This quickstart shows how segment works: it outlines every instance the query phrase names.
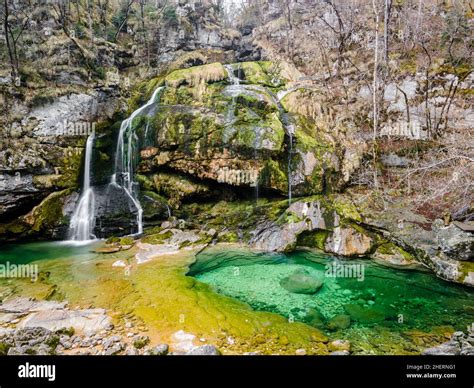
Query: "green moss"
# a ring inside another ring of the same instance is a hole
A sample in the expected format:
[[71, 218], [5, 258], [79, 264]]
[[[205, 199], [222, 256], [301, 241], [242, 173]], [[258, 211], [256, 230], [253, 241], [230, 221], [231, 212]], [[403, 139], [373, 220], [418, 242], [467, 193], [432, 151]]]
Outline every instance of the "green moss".
[[156, 188], [155, 187], [153, 180], [148, 177], [148, 176], [140, 174], [136, 174], [135, 177], [136, 182], [138, 182], [140, 186], [141, 189], [148, 191], [152, 191]]
[[343, 196], [337, 196], [333, 198], [332, 203], [334, 208], [339, 215], [345, 219], [352, 220], [356, 222], [362, 222], [362, 217], [354, 204], [350, 199]]
[[202, 196], [209, 193], [209, 187], [205, 184], [198, 182], [196, 182], [184, 176], [164, 172], [162, 173], [153, 174], [153, 188], [149, 188], [146, 184], [146, 188], [166, 197], [170, 206], [178, 207], [182, 201], [193, 196], [198, 195]]
[[132, 91], [131, 96], [128, 102], [129, 108], [129, 114], [135, 110], [146, 103], [152, 95], [155, 90], [160, 86], [164, 85], [164, 81], [163, 77], [157, 77], [150, 80], [144, 81], [138, 84]]
[[170, 231], [164, 231], [166, 232], [162, 232], [148, 235], [143, 238], [142, 237], [142, 242], [152, 244], [161, 244], [166, 240], [172, 237], [173, 233]]
[[71, 337], [75, 334], [75, 330], [74, 327], [70, 327], [68, 328], [63, 328], [56, 331], [55, 333], [59, 335], [66, 335], [70, 337]]
[[8, 354], [8, 350], [9, 350], [11, 346], [9, 344], [2, 342], [0, 342], [0, 356], [6, 356]]
[[150, 339], [147, 337], [143, 337], [138, 339], [133, 342], [133, 346], [137, 349], [141, 349], [143, 348], [150, 343]]
[[239, 237], [238, 237], [237, 233], [233, 232], [229, 232], [225, 233], [219, 234], [218, 238], [218, 242], [233, 243], [235, 243], [239, 241]]
[[288, 190], [288, 180], [285, 168], [280, 165], [280, 163], [272, 159], [267, 159], [263, 168], [260, 174], [260, 181], [264, 186], [286, 193]]
[[60, 341], [60, 337], [57, 335], [52, 335], [46, 342], [45, 340], [45, 344], [52, 348], [53, 350], [59, 345]]
[[129, 237], [121, 237], [120, 240], [120, 245], [123, 246], [127, 246], [135, 244], [133, 238]]
[[205, 65], [192, 67], [187, 69], [176, 70], [167, 75], [165, 79], [166, 85], [171, 87], [176, 88], [184, 84], [195, 86], [203, 82], [204, 83], [215, 82], [224, 80], [227, 76], [225, 69], [221, 63], [214, 63]]
[[263, 61], [261, 62], [243, 62], [233, 66], [236, 67], [238, 65], [245, 75], [245, 79], [249, 82], [253, 84], [258, 84], [270, 87], [280, 87], [284, 85], [285, 81], [281, 76], [280, 72], [280, 68], [275, 63], [267, 61]]
[[[75, 148], [77, 149], [68, 148], [65, 152], [63, 156], [59, 161], [60, 169], [60, 177], [55, 180], [55, 185], [60, 188], [68, 188], [79, 189], [79, 179], [82, 165], [83, 161], [83, 148]], [[84, 146], [86, 140], [84, 138]]]
[[62, 211], [65, 198], [67, 195], [71, 194], [72, 190], [68, 189], [52, 193], [47, 197], [36, 207], [32, 210], [31, 214], [24, 217], [26, 222], [31, 225], [30, 232], [35, 232], [46, 231], [58, 226], [66, 223], [67, 221]]
[[[463, 261], [459, 261], [461, 262], [458, 262], [458, 270], [460, 274], [458, 278], [461, 282], [470, 284], [472, 287], [472, 275], [474, 272], [474, 262]], [[471, 279], [468, 283], [467, 279]]]
[[298, 246], [302, 246], [316, 248], [323, 250], [325, 249], [325, 243], [328, 236], [330, 232], [326, 230], [317, 230], [310, 232], [304, 232], [298, 236], [297, 243]]

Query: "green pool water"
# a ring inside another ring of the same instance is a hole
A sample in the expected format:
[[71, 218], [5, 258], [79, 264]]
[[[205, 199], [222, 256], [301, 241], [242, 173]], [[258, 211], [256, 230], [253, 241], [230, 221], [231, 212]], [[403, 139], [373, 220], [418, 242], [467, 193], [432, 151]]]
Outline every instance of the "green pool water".
[[65, 259], [75, 257], [81, 261], [91, 259], [93, 256], [91, 252], [95, 245], [94, 243], [84, 244], [77, 244], [69, 242], [33, 242], [35, 243], [17, 244], [5, 244], [0, 247], [0, 264], [8, 261], [17, 264], [26, 264], [33, 263], [44, 260], [50, 260]]
[[[362, 259], [344, 261], [310, 252], [297, 252], [289, 254], [260, 254], [248, 252], [214, 251], [210, 250], [200, 254], [188, 273], [200, 281], [211, 285], [216, 292], [244, 301], [255, 309], [274, 312], [296, 321], [301, 321], [318, 328], [330, 335], [336, 334], [340, 337], [360, 341], [377, 335], [394, 336], [390, 341], [396, 341], [399, 334], [417, 331], [430, 332], [448, 329], [465, 331], [474, 321], [474, 290], [442, 281], [430, 273], [417, 270], [396, 270]], [[288, 291], [280, 284], [282, 279], [294, 273], [303, 273], [307, 276], [322, 280], [324, 285], [315, 294], [301, 294]], [[341, 272], [341, 268], [351, 268], [352, 272]], [[346, 327], [348, 316], [351, 324]], [[340, 277], [347, 275], [355, 277]]]
[[[364, 259], [340, 261], [330, 257], [309, 252], [282, 254], [259, 253], [222, 246], [206, 249], [194, 258], [192, 253], [159, 257], [145, 264], [137, 265], [134, 258], [136, 249], [108, 254], [94, 253], [96, 243], [80, 246], [55, 242], [39, 242], [17, 245], [4, 245], [0, 247], [0, 263], [35, 264], [44, 275], [35, 283], [27, 279], [0, 278], [0, 299], [21, 296], [49, 299], [68, 300], [72, 305], [102, 307], [118, 318], [123, 314], [137, 314], [156, 335], [170, 335], [178, 329], [193, 333], [199, 336], [223, 338], [223, 347], [228, 336], [233, 336], [237, 344], [228, 348], [234, 352], [252, 351], [261, 346], [267, 354], [295, 352], [293, 347], [312, 347], [315, 328], [330, 339], [348, 339], [355, 354], [418, 354], [425, 348], [445, 341], [454, 330], [464, 330], [474, 322], [474, 290], [443, 281], [426, 271], [392, 269]], [[282, 286], [282, 280], [296, 273], [323, 282], [322, 287], [314, 294], [290, 292]], [[328, 277], [327, 269], [335, 265], [348, 264], [357, 266], [351, 277]], [[123, 260], [131, 264], [131, 272], [126, 275], [123, 268], [111, 266], [117, 260]], [[251, 342], [257, 334], [269, 337], [265, 341]], [[189, 318], [183, 322], [177, 319], [181, 313]], [[314, 353], [324, 352], [324, 346]]]

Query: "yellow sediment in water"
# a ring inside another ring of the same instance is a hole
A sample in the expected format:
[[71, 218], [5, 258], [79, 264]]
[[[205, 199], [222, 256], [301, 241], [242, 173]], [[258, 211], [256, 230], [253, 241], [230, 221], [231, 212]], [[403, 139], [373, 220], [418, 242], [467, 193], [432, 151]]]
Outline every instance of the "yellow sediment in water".
[[[200, 339], [204, 338], [207, 343], [215, 344], [225, 353], [239, 353], [255, 351], [265, 354], [294, 353], [297, 348], [304, 348], [308, 354], [327, 354], [325, 343], [328, 339], [319, 330], [298, 322], [291, 323], [277, 314], [253, 311], [247, 304], [216, 293], [208, 286], [186, 275], [188, 268], [195, 260], [195, 251], [182, 251], [177, 254], [154, 257], [151, 261], [137, 265], [133, 257], [137, 249], [111, 254], [92, 254], [89, 260], [76, 260], [70, 258], [49, 260], [40, 260], [40, 271], [49, 272], [49, 277], [46, 281], [34, 283], [28, 280], [1, 281], [0, 292], [11, 295], [64, 300], [69, 301], [70, 306], [105, 308], [114, 319], [116, 325], [121, 328], [124, 322], [122, 318], [134, 316], [141, 321], [153, 343], [166, 343], [173, 344], [173, 334], [180, 330], [196, 336], [195, 344], [200, 344]], [[131, 265], [129, 274], [121, 267], [112, 267], [112, 263], [119, 259], [126, 261]]]

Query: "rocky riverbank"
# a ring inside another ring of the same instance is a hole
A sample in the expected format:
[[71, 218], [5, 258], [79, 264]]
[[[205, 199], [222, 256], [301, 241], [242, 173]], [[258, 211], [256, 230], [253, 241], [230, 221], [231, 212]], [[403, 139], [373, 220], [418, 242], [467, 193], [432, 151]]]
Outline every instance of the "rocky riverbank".
[[166, 355], [171, 354], [188, 355], [220, 355], [219, 349], [210, 344], [206, 344], [204, 339], [198, 340], [200, 345], [192, 344], [196, 336], [179, 331], [173, 336], [176, 340], [173, 344], [174, 351], [170, 351], [169, 344], [153, 344], [145, 333], [149, 330], [142, 324], [137, 324], [136, 318], [126, 319], [121, 326], [113, 326], [111, 318], [104, 309], [69, 309], [66, 302], [37, 301], [33, 299], [21, 298], [14, 298], [0, 304], [0, 349], [2, 355], [115, 355], [121, 354], [130, 355]]

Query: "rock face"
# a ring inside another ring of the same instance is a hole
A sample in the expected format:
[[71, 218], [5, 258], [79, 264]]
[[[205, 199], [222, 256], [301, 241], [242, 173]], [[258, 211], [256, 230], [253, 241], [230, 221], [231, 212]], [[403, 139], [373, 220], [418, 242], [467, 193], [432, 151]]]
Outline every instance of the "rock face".
[[30, 108], [23, 106], [25, 111], [21, 119], [11, 122], [4, 130], [5, 140], [0, 146], [0, 214], [2, 218], [0, 225], [0, 238], [15, 239], [19, 237], [40, 236], [50, 238], [59, 238], [65, 235], [69, 218], [74, 209], [75, 202], [79, 196], [72, 191], [77, 189], [81, 170], [85, 142], [90, 133], [95, 130], [99, 120], [108, 120], [119, 107], [119, 96], [115, 90], [97, 90], [63, 96], [51, 102]]
[[332, 235], [327, 240], [325, 244], [325, 251], [328, 252], [343, 256], [350, 256], [363, 255], [369, 252], [373, 245], [373, 240], [368, 236], [352, 228], [336, 227]]
[[357, 226], [357, 222], [360, 218], [355, 207], [349, 202], [332, 202], [326, 198], [312, 201], [299, 201], [292, 204], [278, 220], [272, 223], [267, 222], [258, 226], [255, 234], [250, 243], [254, 248], [269, 251], [284, 251], [293, 249], [296, 245], [300, 245], [318, 248], [326, 252], [349, 257], [367, 255], [374, 248], [374, 241], [367, 231]]
[[[275, 91], [283, 89], [291, 76], [271, 62], [245, 62], [225, 66], [219, 63], [210, 64], [174, 71], [161, 80], [155, 81], [155, 87], [161, 84], [165, 86], [160, 98], [159, 106], [149, 125], [153, 126], [155, 134], [154, 148], [141, 154], [145, 158], [140, 165], [141, 183], [146, 189], [169, 194], [170, 189], [163, 185], [163, 181], [169, 181], [170, 177], [163, 175], [164, 170], [191, 177], [205, 187], [187, 185], [193, 194], [206, 191], [205, 185], [214, 185], [218, 184], [272, 191], [285, 195], [291, 190], [296, 195], [306, 195], [320, 193], [328, 185], [335, 189], [344, 182], [339, 167], [344, 164], [344, 156], [338, 157], [336, 136], [328, 128], [317, 130], [311, 116], [293, 109], [291, 104], [280, 103]], [[292, 96], [290, 102], [297, 104], [299, 96]]]
[[362, 203], [358, 203], [358, 208], [365, 223], [381, 233], [383, 237], [391, 242], [396, 243], [398, 248], [387, 248], [381, 245], [374, 254], [375, 258], [387, 259], [397, 266], [413, 265], [414, 260], [429, 268], [439, 277], [446, 280], [474, 287], [474, 267], [472, 254], [473, 250], [474, 237], [472, 233], [464, 231], [453, 223], [445, 226], [444, 220], [436, 219], [432, 222], [421, 215], [416, 213], [400, 199], [382, 211], [376, 211], [372, 208], [368, 208]]

